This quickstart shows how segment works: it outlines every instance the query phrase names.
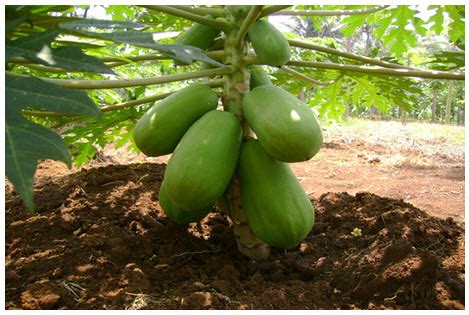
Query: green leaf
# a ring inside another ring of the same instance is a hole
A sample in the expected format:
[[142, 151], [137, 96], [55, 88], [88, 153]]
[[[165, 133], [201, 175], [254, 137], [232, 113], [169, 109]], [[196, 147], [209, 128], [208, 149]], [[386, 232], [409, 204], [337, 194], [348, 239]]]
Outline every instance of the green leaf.
[[63, 88], [36, 78], [11, 77], [7, 74], [6, 79], [6, 158], [6, 174], [23, 200], [28, 209], [34, 210], [33, 187], [33, 178], [38, 161], [46, 158], [63, 161], [71, 167], [71, 157], [67, 147], [60, 136], [48, 129], [25, 119], [21, 114], [21, 110], [26, 107], [33, 107], [50, 110], [67, 114], [86, 115], [100, 117], [100, 112], [83, 91], [76, 91]]
[[75, 46], [67, 46], [65, 47], [60, 47], [50, 50], [51, 54], [51, 60], [49, 66], [65, 69], [75, 70], [107, 74], [115, 74], [112, 69], [97, 58], [83, 53], [79, 47]]
[[80, 19], [82, 20], [62, 22], [58, 24], [61, 29], [72, 30], [80, 30], [86, 28], [109, 29], [129, 29], [142, 28], [147, 27], [147, 25], [133, 22], [125, 21], [116, 21], [93, 19]]
[[342, 23], [346, 25], [342, 30], [343, 35], [347, 37], [348, 37], [352, 35], [365, 24], [365, 21], [367, 17], [368, 16], [364, 14], [362, 15], [355, 15], [349, 16], [343, 19]]
[[137, 46], [153, 49], [165, 54], [174, 59], [190, 65], [195, 61], [201, 61], [219, 67], [224, 65], [208, 57], [204, 53], [204, 51], [196, 47], [184, 45], [176, 45], [160, 44], [153, 39], [153, 33], [137, 31], [131, 31], [108, 33], [98, 33], [83, 31], [79, 31], [84, 34], [96, 36], [116, 42], [131, 44]]
[[422, 32], [421, 24], [422, 22], [418, 20], [414, 20], [414, 16], [417, 11], [411, 9], [407, 6], [401, 5], [393, 10], [387, 10], [391, 15], [384, 19], [380, 20], [381, 25], [373, 31], [374, 35], [382, 40], [384, 45], [389, 46], [390, 51], [395, 54], [395, 56], [399, 57], [411, 47], [415, 46], [417, 38], [414, 31], [408, 28], [408, 26], [413, 25], [417, 32]]
[[459, 40], [464, 43], [465, 33], [464, 10], [464, 6], [449, 5], [444, 7], [445, 11], [447, 12], [452, 20], [449, 26], [450, 30], [449, 34], [451, 42], [456, 42]]
[[66, 69], [101, 73], [114, 74], [111, 69], [97, 58], [84, 54], [79, 47], [61, 47], [54, 49], [50, 49], [50, 43], [58, 36], [59, 31], [54, 30], [35, 34], [30, 36], [12, 41], [7, 41], [6, 48], [6, 61], [16, 57], [22, 57], [47, 66]]
[[45, 50], [50, 51], [49, 44], [58, 36], [59, 32], [54, 30], [53, 30], [40, 33], [34, 34], [24, 38], [20, 38], [13, 41], [6, 41], [6, 46], [5, 57], [7, 61], [13, 58], [19, 57], [23, 57], [38, 63], [49, 65], [47, 61], [48, 54], [42, 51]]
[[438, 35], [443, 31], [443, 26], [444, 20], [442, 7], [441, 6], [437, 6], [437, 9], [434, 15], [431, 16], [428, 21], [431, 22], [433, 22], [433, 25], [429, 28], [432, 30]]
[[37, 78], [29, 77], [16, 77], [6, 76], [6, 99], [8, 108], [14, 108], [19, 112], [26, 107], [30, 107], [39, 109], [48, 110], [60, 113], [74, 115], [93, 116], [97, 118], [101, 117], [101, 112], [91, 100], [84, 91], [70, 89], [46, 82]]
[[26, 17], [22, 16], [19, 17], [10, 19], [6, 19], [5, 22], [5, 33], [8, 33], [12, 31], [15, 27], [21, 23], [26, 20]]
[[5, 147], [6, 157], [5, 161], [6, 175], [12, 183], [24, 202], [26, 207], [30, 210], [34, 210], [33, 187], [33, 178], [38, 161], [44, 159], [51, 159], [63, 161], [67, 166], [71, 167], [71, 157], [67, 147], [59, 135], [46, 128], [28, 121], [17, 114], [7, 112], [6, 126], [5, 131]]
[[445, 51], [443, 52], [439, 52], [433, 55], [433, 59], [429, 63], [431, 68], [434, 69], [447, 71], [452, 70], [462, 69], [465, 65], [465, 52], [455, 52]]

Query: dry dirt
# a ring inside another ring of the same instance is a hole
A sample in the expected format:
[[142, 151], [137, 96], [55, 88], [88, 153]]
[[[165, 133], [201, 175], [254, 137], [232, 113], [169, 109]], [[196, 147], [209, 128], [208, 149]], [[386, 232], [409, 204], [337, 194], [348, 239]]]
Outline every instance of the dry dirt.
[[[45, 161], [39, 165], [35, 188], [38, 213], [32, 217], [25, 209], [9, 183], [6, 188], [6, 309], [445, 309], [465, 309], [464, 247], [464, 162], [450, 160], [443, 156], [430, 156], [358, 142], [348, 143], [338, 141], [326, 143], [319, 154], [311, 161], [291, 165], [317, 212], [317, 221], [312, 231], [298, 247], [288, 251], [274, 249], [271, 257], [265, 261], [253, 262], [237, 253], [231, 220], [215, 210], [204, 219], [201, 225], [179, 226], [170, 221], [160, 209], [157, 197], [167, 157], [142, 161], [141, 157], [125, 158], [111, 155], [82, 169], [70, 171], [60, 163]], [[352, 236], [354, 228], [361, 228], [361, 236]]]

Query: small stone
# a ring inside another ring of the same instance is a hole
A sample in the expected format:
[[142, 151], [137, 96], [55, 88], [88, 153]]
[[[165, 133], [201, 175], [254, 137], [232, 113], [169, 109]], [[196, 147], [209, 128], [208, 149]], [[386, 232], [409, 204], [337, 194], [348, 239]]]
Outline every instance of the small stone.
[[27, 285], [26, 289], [21, 295], [21, 307], [24, 309], [34, 310], [37, 309], [54, 309], [61, 298], [61, 296], [55, 292], [54, 287], [47, 282], [45, 283], [35, 283]]
[[193, 287], [198, 290], [200, 290], [206, 287], [205, 286], [202, 282], [201, 282], [197, 281], [193, 283]]
[[326, 261], [327, 257], [320, 257], [316, 262], [316, 267], [317, 269], [321, 269], [324, 265]]
[[212, 304], [212, 294], [208, 292], [195, 292], [191, 294], [186, 298], [182, 299], [181, 304], [181, 306], [185, 309], [204, 309], [209, 308]]

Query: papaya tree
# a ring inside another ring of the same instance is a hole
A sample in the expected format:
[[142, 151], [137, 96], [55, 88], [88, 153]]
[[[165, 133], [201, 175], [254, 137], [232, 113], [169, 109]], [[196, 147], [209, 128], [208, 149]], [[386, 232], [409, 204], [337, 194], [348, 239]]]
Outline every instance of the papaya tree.
[[[365, 101], [368, 107], [387, 102], [403, 107], [414, 99], [412, 94], [418, 92], [410, 78], [456, 80], [465, 80], [464, 68], [444, 71], [417, 69], [398, 62], [398, 58], [413, 42], [412, 33], [405, 27], [409, 22], [421, 35], [424, 21], [415, 16], [416, 11], [404, 6], [333, 6], [327, 9], [316, 6], [189, 6], [150, 5], [105, 7], [110, 19], [93, 19], [88, 6], [6, 6], [6, 174], [28, 209], [34, 210], [33, 179], [38, 160], [53, 159], [80, 166], [96, 153], [94, 146], [114, 142], [121, 146], [130, 143], [130, 147], [149, 156], [172, 154], [159, 192], [160, 205], [167, 216], [178, 224], [198, 222], [216, 207], [231, 217], [239, 251], [253, 259], [262, 259], [270, 255], [270, 246], [287, 249], [296, 247], [312, 229], [315, 215], [310, 201], [287, 163], [306, 161], [317, 155], [323, 140], [318, 120], [310, 107], [313, 102], [341, 103]], [[373, 29], [383, 40], [391, 57], [373, 58], [339, 50], [333, 43], [320, 38], [315, 41], [299, 40], [291, 34], [287, 37], [268, 21], [271, 15], [305, 16], [310, 19], [340, 16], [347, 24], [345, 31], [351, 35], [365, 22], [372, 24], [381, 21], [382, 25]], [[444, 26], [452, 31], [451, 41], [464, 50], [463, 6], [440, 6], [431, 18], [437, 28], [443, 25], [443, 14], [447, 13], [450, 21]], [[363, 97], [341, 92], [345, 86], [359, 92]], [[288, 91], [282, 88], [282, 82], [291, 79]], [[304, 101], [304, 92], [310, 95], [308, 103]], [[326, 106], [321, 115], [332, 109]], [[293, 96], [301, 90], [303, 97]]]

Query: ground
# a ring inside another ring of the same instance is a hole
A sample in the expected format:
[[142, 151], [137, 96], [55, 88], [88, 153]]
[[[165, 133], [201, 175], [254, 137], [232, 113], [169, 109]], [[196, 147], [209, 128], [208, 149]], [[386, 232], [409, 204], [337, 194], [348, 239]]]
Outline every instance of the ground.
[[158, 193], [168, 157], [150, 159], [108, 149], [95, 161], [80, 170], [69, 170], [59, 162], [43, 161], [38, 168], [35, 187], [38, 212], [34, 217], [26, 211], [10, 184], [6, 184], [6, 308], [12, 309], [464, 309], [465, 280], [464, 275], [464, 146], [459, 129], [417, 124], [404, 126], [394, 122], [367, 122], [365, 127], [356, 122], [349, 125], [325, 126], [325, 144], [318, 155], [310, 161], [291, 165], [316, 210], [316, 223], [312, 231], [298, 247], [289, 251], [276, 249], [266, 261], [251, 261], [238, 253], [230, 219], [215, 209], [199, 225], [179, 226], [168, 219], [158, 205]]

